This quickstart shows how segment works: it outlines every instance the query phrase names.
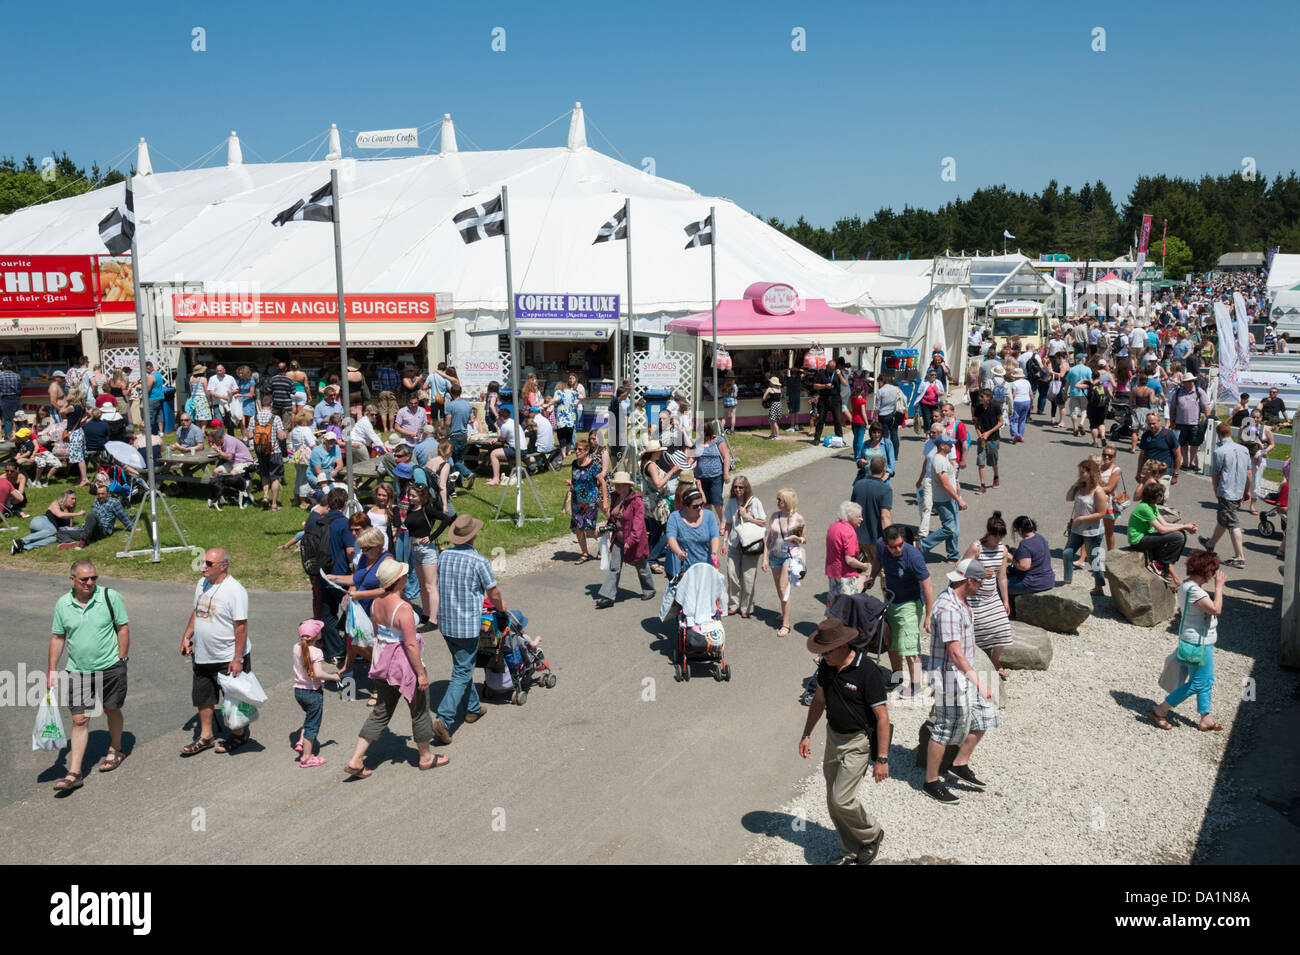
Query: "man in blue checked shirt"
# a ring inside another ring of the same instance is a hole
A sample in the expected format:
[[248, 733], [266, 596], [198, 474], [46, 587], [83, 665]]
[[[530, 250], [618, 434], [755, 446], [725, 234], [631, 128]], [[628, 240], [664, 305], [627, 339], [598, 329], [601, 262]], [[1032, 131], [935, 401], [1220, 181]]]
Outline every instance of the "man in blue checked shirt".
[[81, 549], [88, 543], [112, 535], [116, 527], [116, 523], [120, 521], [127, 530], [132, 529], [133, 523], [120, 501], [110, 495], [107, 484], [100, 483], [96, 485], [96, 499], [82, 527], [58, 528], [56, 538], [61, 549], [66, 545]]
[[14, 426], [14, 418], [20, 409], [20, 403], [22, 384], [21, 378], [13, 369], [10, 359], [4, 358], [0, 363], [0, 417], [3, 421], [3, 431], [5, 440], [9, 440], [12, 435]]
[[456, 723], [458, 715], [464, 712], [464, 723], [475, 723], [485, 714], [473, 679], [484, 599], [488, 599], [498, 612], [505, 613], [507, 609], [488, 560], [474, 548], [473, 542], [484, 523], [464, 513], [452, 525], [449, 532], [450, 547], [438, 553], [438, 625], [452, 655], [453, 669], [448, 687], [439, 705], [433, 724], [435, 738], [442, 745], [451, 744], [452, 737], [449, 727]]

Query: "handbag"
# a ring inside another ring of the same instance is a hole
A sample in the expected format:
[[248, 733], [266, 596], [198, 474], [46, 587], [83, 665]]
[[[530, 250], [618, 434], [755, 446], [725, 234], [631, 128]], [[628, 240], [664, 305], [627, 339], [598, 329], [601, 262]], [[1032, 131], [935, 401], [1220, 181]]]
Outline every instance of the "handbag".
[[1165, 660], [1158, 682], [1159, 687], [1167, 693], [1171, 693], [1186, 680], [1186, 666], [1177, 657], [1176, 653], [1170, 653]]
[[909, 405], [906, 396], [900, 391], [899, 396], [895, 402], [893, 412], [895, 416], [905, 419], [907, 417]]
[[1186, 625], [1186, 618], [1190, 600], [1190, 586], [1186, 591], [1179, 631], [1179, 642], [1175, 654], [1178, 661], [1189, 666], [1203, 666], [1206, 659], [1206, 649], [1204, 644], [1200, 642], [1194, 643], [1184, 640], [1182, 636]]
[[571, 489], [566, 491], [562, 506], [562, 513], [571, 517], [573, 513], [573, 494]]
[[740, 550], [746, 554], [760, 554], [763, 550], [766, 532], [763, 526], [748, 522], [737, 524], [736, 530], [740, 543]]
[[1121, 484], [1125, 489], [1116, 493], [1112, 499], [1112, 508], [1116, 516], [1122, 513], [1131, 503], [1131, 497], [1126, 491], [1126, 481], [1121, 471]]

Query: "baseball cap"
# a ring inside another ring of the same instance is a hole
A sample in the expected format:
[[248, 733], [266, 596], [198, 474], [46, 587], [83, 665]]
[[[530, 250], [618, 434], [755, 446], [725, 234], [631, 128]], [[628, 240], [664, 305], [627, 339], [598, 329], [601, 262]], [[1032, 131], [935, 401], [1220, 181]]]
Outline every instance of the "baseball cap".
[[955, 584], [967, 580], [984, 580], [986, 573], [983, 563], [975, 558], [967, 558], [958, 562], [954, 570], [946, 574], [948, 581]]
[[955, 440], [953, 436], [945, 432], [941, 432], [939, 435], [932, 439], [936, 445], [944, 444], [955, 445]]

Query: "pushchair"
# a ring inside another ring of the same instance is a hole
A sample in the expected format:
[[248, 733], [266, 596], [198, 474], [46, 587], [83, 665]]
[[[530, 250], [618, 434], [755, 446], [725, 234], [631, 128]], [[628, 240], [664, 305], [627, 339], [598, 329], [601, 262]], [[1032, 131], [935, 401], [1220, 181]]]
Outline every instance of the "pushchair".
[[529, 690], [536, 685], [554, 689], [557, 680], [541, 650], [532, 647], [524, 632], [529, 620], [517, 612], [501, 613], [485, 600], [482, 612], [476, 666], [485, 669], [484, 693], [509, 693], [511, 704], [522, 706], [527, 702]]
[[722, 682], [731, 680], [731, 669], [725, 658], [725, 632], [722, 623], [726, 610], [727, 597], [725, 580], [721, 572], [707, 563], [697, 563], [690, 566], [669, 585], [662, 600], [660, 620], [665, 620], [675, 609], [677, 625], [677, 643], [674, 655], [674, 679], [683, 682], [690, 681], [692, 664], [708, 664], [716, 681]]
[[1108, 442], [1113, 443], [1130, 440], [1133, 434], [1133, 426], [1131, 402], [1129, 393], [1123, 393], [1112, 396], [1110, 407], [1110, 414], [1115, 420], [1108, 430]]
[[[892, 592], [883, 590], [884, 600], [868, 593], [838, 596], [829, 604], [827, 618], [838, 618], [848, 626], [858, 630], [858, 636], [849, 642], [849, 646], [875, 656], [878, 664], [880, 655], [889, 651], [892, 642], [889, 630], [885, 623], [885, 617], [893, 598]], [[811, 705], [817, 688], [816, 671], [813, 676], [804, 680], [799, 702], [805, 706]]]
[[1259, 530], [1262, 536], [1269, 538], [1273, 537], [1278, 529], [1278, 522], [1284, 535], [1287, 528], [1287, 503], [1289, 499], [1289, 494], [1283, 494], [1282, 491], [1289, 491], [1289, 487], [1285, 486], [1279, 492], [1269, 495], [1259, 497], [1260, 502], [1269, 505], [1268, 509], [1260, 512], [1259, 517]]

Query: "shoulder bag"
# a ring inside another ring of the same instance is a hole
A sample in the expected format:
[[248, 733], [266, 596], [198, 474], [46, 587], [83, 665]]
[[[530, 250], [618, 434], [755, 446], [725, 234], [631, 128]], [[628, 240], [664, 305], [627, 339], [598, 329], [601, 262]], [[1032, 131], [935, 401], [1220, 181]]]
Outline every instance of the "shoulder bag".
[[744, 522], [736, 525], [736, 530], [740, 543], [740, 550], [746, 554], [761, 554], [764, 548], [764, 540], [767, 532], [762, 525], [749, 522]]
[[1126, 490], [1126, 480], [1121, 470], [1121, 485], [1125, 490], [1116, 492], [1112, 497], [1112, 509], [1116, 516], [1122, 513], [1131, 503], [1131, 497]]
[[1189, 666], [1203, 666], [1206, 660], [1206, 648], [1202, 640], [1195, 643], [1182, 639], [1186, 624], [1186, 618], [1190, 602], [1190, 586], [1186, 593], [1179, 630], [1179, 641], [1175, 655], [1177, 660]]

